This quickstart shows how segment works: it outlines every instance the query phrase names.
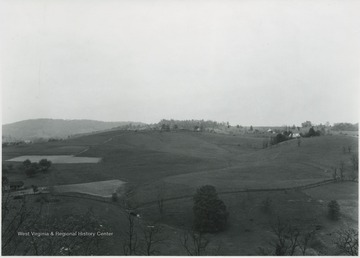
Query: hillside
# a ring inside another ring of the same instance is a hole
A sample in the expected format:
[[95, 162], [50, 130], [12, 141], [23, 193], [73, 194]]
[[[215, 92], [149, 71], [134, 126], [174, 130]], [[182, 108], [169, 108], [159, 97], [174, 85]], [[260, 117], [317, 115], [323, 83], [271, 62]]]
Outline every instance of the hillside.
[[107, 130], [116, 127], [123, 126], [131, 124], [139, 124], [141, 123], [123, 122], [107, 122], [91, 120], [74, 120], [52, 119], [31, 119], [4, 125], [2, 127], [2, 135], [3, 141], [31, 140], [43, 138], [45, 139], [54, 138], [65, 138], [72, 135], [87, 133], [98, 131]]
[[[344, 227], [358, 228], [358, 183], [350, 180], [353, 170], [351, 158], [358, 153], [358, 138], [341, 135], [330, 135], [317, 137], [301, 138], [301, 144], [295, 139], [266, 148], [262, 144], [266, 134], [229, 135], [203, 132], [179, 131], [131, 131], [115, 129], [60, 141], [3, 147], [3, 163], [7, 169], [4, 173], [10, 181], [24, 181], [25, 187], [31, 190], [32, 185], [43, 187], [54, 186], [54, 202], [48, 212], [56, 216], [79, 214], [91, 209], [104, 221], [108, 222], [109, 231], [114, 232], [114, 238], [107, 239], [108, 247], [103, 246], [107, 253], [113, 255], [124, 255], [121, 246], [115, 243], [124, 243], [123, 233], [127, 220], [127, 216], [121, 216], [124, 212], [124, 203], [135, 209], [141, 216], [138, 227], [138, 237], [142, 236], [141, 225], [160, 225], [163, 230], [161, 234], [168, 243], [158, 248], [161, 255], [187, 255], [179, 243], [179, 238], [187, 228], [191, 227], [193, 219], [193, 202], [192, 197], [198, 187], [205, 184], [214, 185], [225, 203], [230, 214], [227, 230], [216, 234], [205, 234], [211, 242], [208, 249], [214, 250], [221, 246], [221, 255], [259, 255], [259, 247], [273, 248], [270, 243], [274, 238], [272, 231], [272, 222], [280, 218], [284, 221], [289, 220], [303, 230], [302, 234], [316, 229], [316, 236], [309, 246], [309, 253], [323, 255], [336, 254], [334, 243], [335, 232]], [[39, 173], [33, 177], [26, 177], [21, 163], [6, 160], [25, 155], [73, 155], [78, 158], [102, 158], [100, 163], [54, 163], [48, 173]], [[338, 200], [341, 206], [341, 221], [333, 222], [327, 218], [327, 203], [332, 199]], [[343, 162], [345, 180], [334, 183], [332, 180], [335, 167], [338, 172]], [[39, 205], [40, 196], [28, 195], [33, 205]], [[120, 200], [114, 202], [110, 197], [116, 191]], [[105, 197], [93, 196], [102, 191], [107, 192]], [[159, 210], [159, 199], [163, 202], [163, 212]], [[266, 202], [270, 202], [268, 212], [263, 209]], [[315, 183], [315, 188], [301, 188]], [[118, 182], [123, 186], [117, 188], [112, 186]]]
[[40, 143], [18, 147], [14, 146], [3, 149], [3, 160], [25, 155], [74, 155], [82, 157], [102, 157], [102, 162], [96, 165], [64, 164], [58, 165], [53, 169], [59, 169], [55, 178], [50, 179], [51, 184], [81, 183], [99, 180], [119, 179], [136, 184], [152, 184], [156, 188], [156, 182], [167, 182], [170, 188], [174, 184], [193, 189], [204, 183], [210, 183], [220, 188], [231, 189], [269, 186], [273, 187], [306, 184], [331, 178], [331, 167], [337, 167], [342, 159], [350, 168], [350, 155], [343, 152], [343, 147], [352, 146], [352, 150], [357, 150], [356, 138], [340, 136], [327, 136], [302, 139], [302, 143], [299, 148], [296, 140], [291, 140], [269, 148], [263, 149], [262, 144], [264, 138], [251, 135], [226, 135], [210, 133], [182, 132], [136, 131], [111, 130], [107, 132], [98, 133], [57, 142]]

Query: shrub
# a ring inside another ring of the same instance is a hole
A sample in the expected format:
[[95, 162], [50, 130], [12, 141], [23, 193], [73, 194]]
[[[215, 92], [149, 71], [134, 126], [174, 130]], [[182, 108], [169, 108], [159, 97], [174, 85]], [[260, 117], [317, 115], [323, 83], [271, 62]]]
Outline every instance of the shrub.
[[26, 168], [25, 170], [25, 174], [29, 177], [33, 177], [37, 172], [36, 168], [29, 166], [31, 167]]
[[317, 130], [316, 132], [313, 127], [311, 127], [306, 135], [306, 137], [320, 136], [321, 135], [321, 131]]
[[270, 213], [272, 210], [272, 199], [269, 197], [266, 198], [266, 199], [262, 201], [262, 208], [261, 206], [262, 211], [266, 213]]
[[28, 159], [27, 159], [22, 163], [25, 168], [26, 168], [30, 167], [31, 163], [32, 162]]
[[329, 202], [328, 207], [328, 215], [330, 219], [334, 220], [338, 220], [340, 216], [340, 207], [337, 201], [335, 200], [333, 200]]
[[113, 202], [117, 202], [118, 200], [118, 196], [116, 192], [115, 191], [112, 195], [112, 200]]
[[220, 231], [224, 229], [226, 225], [228, 217], [228, 213], [226, 209], [226, 206], [223, 201], [219, 199], [215, 187], [210, 185], [206, 185], [199, 188], [194, 196], [194, 205], [193, 209], [194, 213], [194, 228], [201, 232], [216, 232]]
[[46, 160], [48, 159], [41, 159], [39, 162], [39, 164], [41, 171], [46, 172], [50, 167], [52, 163], [53, 162]]
[[289, 138], [283, 134], [279, 133], [274, 137], [271, 137], [270, 144], [273, 145], [277, 144], [284, 141], [288, 140]]

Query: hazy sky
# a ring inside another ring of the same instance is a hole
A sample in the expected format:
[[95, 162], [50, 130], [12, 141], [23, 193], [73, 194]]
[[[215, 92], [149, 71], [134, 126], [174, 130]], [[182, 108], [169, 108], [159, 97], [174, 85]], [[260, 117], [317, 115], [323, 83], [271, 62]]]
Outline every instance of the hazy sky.
[[128, 121], [157, 122], [161, 119], [209, 119], [219, 121], [228, 121], [233, 125], [297, 125], [306, 120], [318, 123], [333, 122], [358, 122], [360, 73], [360, 1], [269, 0], [261, 1], [233, 1], [167, 0], [161, 1], [143, 0], [117, 1], [97, 0], [4, 0], [1, 7], [1, 58], [2, 124], [34, 118], [91, 119], [107, 121]]

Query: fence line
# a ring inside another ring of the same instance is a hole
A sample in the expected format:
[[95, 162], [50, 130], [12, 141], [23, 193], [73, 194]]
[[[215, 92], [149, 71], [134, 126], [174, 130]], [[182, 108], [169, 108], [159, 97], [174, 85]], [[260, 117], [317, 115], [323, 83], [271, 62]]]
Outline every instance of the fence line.
[[[219, 195], [223, 195], [240, 193], [257, 192], [270, 192], [283, 191], [302, 190], [309, 189], [329, 184], [339, 182], [339, 181], [332, 179], [322, 181], [313, 183], [299, 186], [292, 187], [274, 188], [264, 188], [246, 189], [242, 189], [227, 191], [218, 192]], [[72, 197], [76, 198], [93, 200], [94, 201], [98, 201], [115, 205], [119, 205], [119, 202], [114, 202], [109, 198], [81, 193], [71, 192], [66, 193], [53, 193], [52, 196], [68, 197]], [[187, 199], [193, 198], [193, 195], [183, 195], [175, 197], [163, 199], [162, 201], [165, 202]], [[157, 204], [158, 200], [142, 203], [138, 208], [143, 208]], [[352, 180], [343, 180], [342, 182], [346, 181], [353, 182]]]

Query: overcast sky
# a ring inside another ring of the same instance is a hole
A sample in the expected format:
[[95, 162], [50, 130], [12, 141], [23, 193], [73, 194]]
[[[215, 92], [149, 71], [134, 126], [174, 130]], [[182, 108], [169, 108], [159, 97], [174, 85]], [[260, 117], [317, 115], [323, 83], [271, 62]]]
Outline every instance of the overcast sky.
[[284, 1], [254, 1], [146, 0], [115, 1], [95, 0], [8, 0], [1, 3], [1, 52], [2, 124], [34, 118], [90, 119], [109, 121], [128, 121], [157, 122], [161, 119], [209, 119], [219, 121], [228, 121], [233, 125], [298, 125], [307, 119], [316, 123], [335, 122], [358, 122], [360, 73], [360, 1]]

